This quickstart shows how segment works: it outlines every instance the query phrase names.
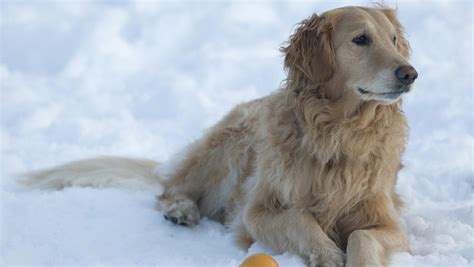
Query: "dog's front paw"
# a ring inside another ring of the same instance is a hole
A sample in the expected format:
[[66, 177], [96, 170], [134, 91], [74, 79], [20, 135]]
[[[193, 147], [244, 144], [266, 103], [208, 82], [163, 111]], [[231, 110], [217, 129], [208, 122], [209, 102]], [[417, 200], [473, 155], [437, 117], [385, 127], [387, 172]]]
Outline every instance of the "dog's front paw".
[[197, 204], [193, 200], [186, 198], [161, 199], [158, 200], [158, 206], [160, 210], [164, 213], [164, 218], [176, 224], [183, 226], [191, 226], [197, 224], [200, 219], [200, 215], [199, 210]]
[[329, 249], [321, 251], [321, 252], [318, 259], [319, 265], [323, 267], [342, 267], [344, 266], [345, 258], [345, 254], [338, 248], [336, 249]]
[[309, 262], [309, 266], [314, 267], [344, 267], [345, 258], [345, 254], [340, 249], [336, 247], [337, 248], [328, 248], [322, 249], [310, 256]]

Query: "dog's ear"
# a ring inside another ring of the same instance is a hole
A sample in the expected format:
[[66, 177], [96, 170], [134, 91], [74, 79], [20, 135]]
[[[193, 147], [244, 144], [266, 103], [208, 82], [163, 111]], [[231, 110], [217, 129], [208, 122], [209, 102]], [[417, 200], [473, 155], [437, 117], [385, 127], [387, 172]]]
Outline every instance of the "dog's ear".
[[388, 8], [382, 8], [380, 9], [389, 20], [394, 26], [396, 30], [397, 34], [397, 48], [400, 53], [407, 59], [409, 58], [411, 49], [408, 40], [406, 39], [404, 29], [397, 17], [396, 10]]
[[331, 35], [333, 27], [330, 22], [326, 17], [313, 14], [312, 16], [298, 24], [294, 34], [290, 36], [287, 46], [280, 49], [285, 54], [284, 64], [289, 73], [289, 77], [296, 79], [303, 75], [315, 84], [319, 84], [328, 81], [333, 76], [336, 66], [334, 50], [331, 39]]

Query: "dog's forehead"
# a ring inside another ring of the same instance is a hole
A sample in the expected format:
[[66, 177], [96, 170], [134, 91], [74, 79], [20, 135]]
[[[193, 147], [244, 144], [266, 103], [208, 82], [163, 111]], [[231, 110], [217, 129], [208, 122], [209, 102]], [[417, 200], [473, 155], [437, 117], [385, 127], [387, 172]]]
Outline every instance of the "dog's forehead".
[[349, 31], [356, 31], [360, 29], [370, 29], [374, 31], [381, 29], [388, 32], [394, 31], [393, 25], [380, 9], [372, 8], [347, 7], [332, 10], [325, 13], [328, 17], [332, 18], [333, 23], [335, 27], [336, 31], [343, 29]]

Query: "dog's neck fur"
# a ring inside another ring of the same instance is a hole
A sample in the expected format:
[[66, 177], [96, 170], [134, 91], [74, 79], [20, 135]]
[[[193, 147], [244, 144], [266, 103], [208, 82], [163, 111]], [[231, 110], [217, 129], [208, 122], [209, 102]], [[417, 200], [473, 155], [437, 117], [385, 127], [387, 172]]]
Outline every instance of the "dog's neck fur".
[[309, 82], [295, 84], [290, 82], [287, 85], [285, 90], [301, 127], [305, 133], [303, 140], [303, 146], [311, 149], [310, 153], [318, 157], [322, 162], [337, 161], [343, 158], [352, 158], [362, 161], [369, 161], [374, 154], [379, 154], [386, 150], [384, 146], [387, 138], [395, 138], [400, 139], [401, 147], [404, 147], [405, 137], [407, 128], [405, 118], [401, 110], [401, 101], [390, 105], [384, 105], [376, 101], [363, 101], [349, 95], [350, 91], [338, 89], [342, 93], [335, 99], [330, 99], [326, 93], [330, 90], [335, 92], [334, 88], [329, 88]]

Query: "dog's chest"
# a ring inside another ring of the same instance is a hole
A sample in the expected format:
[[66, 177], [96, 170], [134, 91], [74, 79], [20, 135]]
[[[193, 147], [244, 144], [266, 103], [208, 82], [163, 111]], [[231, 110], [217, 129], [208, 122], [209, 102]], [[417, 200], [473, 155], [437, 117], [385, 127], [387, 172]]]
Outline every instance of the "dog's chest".
[[327, 208], [336, 210], [341, 209], [348, 205], [353, 205], [364, 196], [374, 193], [377, 189], [379, 176], [379, 166], [383, 164], [378, 160], [371, 163], [365, 162], [361, 162], [357, 160], [344, 160], [346, 159], [335, 162], [330, 161], [324, 164], [316, 162], [311, 164], [308, 168], [312, 170], [310, 175], [308, 175], [309, 182], [309, 186], [304, 183], [297, 189], [302, 193], [308, 195], [308, 199], [312, 199], [309, 204], [314, 211], [321, 211]]
[[343, 159], [322, 163], [315, 160], [307, 160], [294, 164], [286, 177], [291, 177], [282, 181], [280, 186], [284, 205], [297, 207], [304, 210], [310, 211], [318, 221], [323, 229], [327, 230], [332, 229], [340, 218], [352, 212], [360, 202], [369, 197], [377, 194], [383, 191], [390, 191], [387, 187], [394, 184], [394, 180], [397, 172], [380, 155], [374, 155], [371, 157], [371, 161], [361, 161], [358, 159]]
[[281, 204], [312, 212], [318, 220], [323, 228], [330, 228], [337, 222], [338, 218], [347, 214], [358, 204], [366, 198], [382, 192], [385, 194], [392, 191], [395, 184], [396, 174], [399, 168], [401, 154], [405, 146], [406, 124], [403, 114], [395, 107], [381, 107], [373, 112], [370, 120], [363, 114], [351, 119], [337, 120], [324, 113], [314, 113], [311, 120], [302, 126], [295, 126], [281, 119], [269, 124], [267, 133], [271, 133], [271, 143], [265, 139], [263, 150], [272, 153], [263, 153], [260, 161], [266, 180], [273, 183], [273, 187], [278, 189]]

